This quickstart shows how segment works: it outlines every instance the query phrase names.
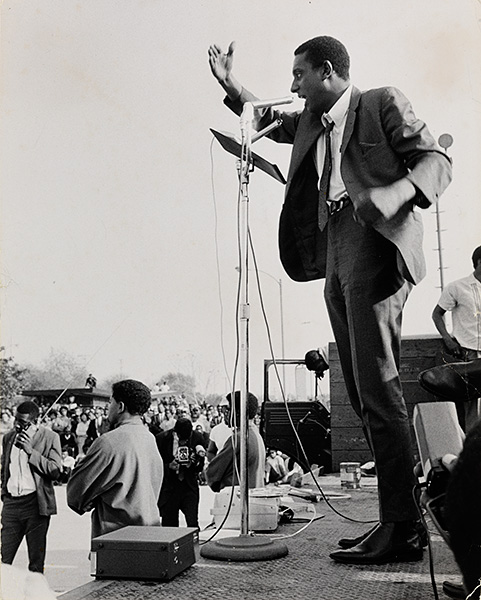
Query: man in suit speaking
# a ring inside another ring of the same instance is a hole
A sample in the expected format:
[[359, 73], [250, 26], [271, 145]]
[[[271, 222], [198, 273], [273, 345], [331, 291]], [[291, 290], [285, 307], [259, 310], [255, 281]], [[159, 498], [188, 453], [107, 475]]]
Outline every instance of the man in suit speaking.
[[[295, 50], [291, 91], [306, 101], [303, 111], [279, 112], [270, 107], [254, 110], [253, 127], [259, 131], [280, 117], [283, 124], [268, 135], [274, 141], [293, 145], [279, 229], [280, 258], [287, 273], [293, 280], [304, 281], [325, 278], [324, 294], [351, 403], [360, 418], [376, 463], [380, 514], [380, 523], [360, 538], [340, 540], [341, 549], [330, 555], [336, 561], [351, 564], [377, 564], [421, 559], [423, 550], [416, 526], [417, 512], [411, 493], [414, 480], [409, 423], [398, 372], [403, 308], [411, 288], [423, 278], [425, 269], [422, 247], [422, 223], [418, 208], [429, 208], [439, 197], [451, 180], [451, 163], [436, 143], [423, 122], [416, 118], [408, 100], [398, 89], [388, 87], [362, 92], [350, 84], [350, 59], [345, 47], [333, 37], [319, 36], [304, 43]], [[213, 74], [227, 94], [224, 104], [240, 115], [246, 102], [253, 102], [258, 98], [241, 86], [232, 73], [234, 46], [233, 42], [225, 54], [216, 44], [209, 48], [209, 62]]]

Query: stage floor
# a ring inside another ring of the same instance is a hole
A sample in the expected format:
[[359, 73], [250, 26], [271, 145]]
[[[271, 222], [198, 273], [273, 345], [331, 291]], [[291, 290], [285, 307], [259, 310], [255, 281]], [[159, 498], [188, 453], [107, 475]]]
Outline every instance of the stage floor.
[[[348, 566], [335, 563], [329, 557], [329, 553], [338, 548], [337, 539], [355, 536], [370, 528], [372, 524], [353, 522], [335, 513], [323, 500], [314, 504], [318, 518], [301, 531], [307, 522], [293, 522], [281, 525], [274, 531], [266, 534], [271, 540], [279, 539], [288, 546], [288, 555], [278, 559], [250, 562], [230, 562], [207, 559], [200, 556], [200, 548], [196, 546], [196, 563], [169, 582], [153, 582], [94, 580], [59, 596], [63, 600], [179, 599], [188, 600], [310, 600], [426, 600], [433, 597], [427, 548], [422, 562], [389, 564], [380, 566]], [[325, 493], [334, 495], [330, 502], [344, 516], [361, 521], [377, 520], [377, 491], [375, 478], [361, 478], [361, 489], [346, 492], [348, 497], [337, 497], [342, 491], [338, 474], [318, 478]], [[450, 550], [432, 525], [431, 539], [435, 577], [440, 598], [445, 597], [442, 591], [442, 580], [460, 581], [459, 573]]]

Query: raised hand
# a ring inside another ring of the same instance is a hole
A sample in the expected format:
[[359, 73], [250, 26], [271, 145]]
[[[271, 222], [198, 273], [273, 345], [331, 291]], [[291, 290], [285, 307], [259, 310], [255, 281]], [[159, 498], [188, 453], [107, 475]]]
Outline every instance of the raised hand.
[[231, 76], [233, 61], [233, 56], [235, 48], [235, 43], [234, 41], [230, 43], [227, 53], [223, 53], [220, 47], [216, 45], [211, 45], [208, 50], [209, 64], [214, 77], [220, 82], [225, 82]]

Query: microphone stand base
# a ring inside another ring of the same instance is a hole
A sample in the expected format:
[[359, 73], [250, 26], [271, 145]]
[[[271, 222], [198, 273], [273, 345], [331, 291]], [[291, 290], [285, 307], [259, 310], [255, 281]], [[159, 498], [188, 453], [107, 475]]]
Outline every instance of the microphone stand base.
[[200, 555], [205, 558], [217, 560], [242, 562], [253, 561], [270, 560], [285, 557], [288, 553], [288, 549], [286, 545], [277, 540], [272, 540], [267, 537], [256, 537], [252, 535], [239, 535], [241, 536], [225, 538], [207, 543], [201, 547]]

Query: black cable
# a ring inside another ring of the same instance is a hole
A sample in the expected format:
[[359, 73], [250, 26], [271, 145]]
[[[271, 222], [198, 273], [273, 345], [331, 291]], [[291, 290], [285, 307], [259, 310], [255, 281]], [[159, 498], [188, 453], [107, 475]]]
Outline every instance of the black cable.
[[[240, 311], [241, 282], [243, 265], [241, 265], [240, 213], [241, 203], [243, 198], [241, 177], [239, 172], [237, 200], [237, 240], [238, 258], [239, 266], [235, 305], [235, 336], [236, 346], [231, 387], [231, 409], [234, 405], [235, 391], [240, 352], [240, 332], [239, 327]], [[237, 457], [238, 439], [238, 435], [235, 409], [231, 411], [231, 417], [232, 425], [234, 430], [232, 435], [233, 455], [233, 469], [231, 491], [228, 505], [223, 520], [210, 538], [199, 544], [202, 545], [212, 541], [224, 526], [228, 518], [232, 508], [235, 489], [235, 474], [240, 482], [239, 467]], [[213, 137], [211, 143], [211, 181], [215, 208], [215, 196], [213, 178], [213, 163], [212, 146], [215, 138]], [[217, 237], [216, 240], [216, 254], [218, 274], [219, 296], [220, 294], [220, 271], [218, 257]], [[223, 343], [223, 333], [221, 348], [224, 360], [224, 367], [228, 376], [226, 365], [225, 354]], [[241, 152], [241, 156], [245, 159], [245, 145], [242, 141]], [[215, 209], [215, 217], [217, 223], [217, 214]], [[223, 329], [221, 325], [221, 333]]]
[[431, 582], [435, 600], [439, 600], [439, 598], [434, 572], [433, 550], [432, 548], [430, 532], [421, 506], [421, 494], [416, 493], [427, 487], [427, 483], [418, 483], [413, 487], [412, 492], [413, 499], [419, 515], [422, 524], [426, 532], [428, 544], [429, 567]]
[[262, 313], [267, 332], [268, 340], [271, 353], [271, 357], [284, 404], [291, 428], [294, 433], [297, 442], [302, 452], [306, 464], [314, 482], [322, 497], [331, 510], [339, 516], [353, 522], [365, 524], [377, 523], [379, 520], [361, 520], [350, 517], [342, 513], [333, 506], [324, 492], [314, 475], [310, 466], [309, 461], [293, 420], [289, 410], [288, 404], [283, 387], [273, 350], [269, 323], [265, 309], [260, 282], [259, 271], [256, 258], [254, 246], [250, 230], [248, 232], [249, 245], [250, 245], [259, 296]]

